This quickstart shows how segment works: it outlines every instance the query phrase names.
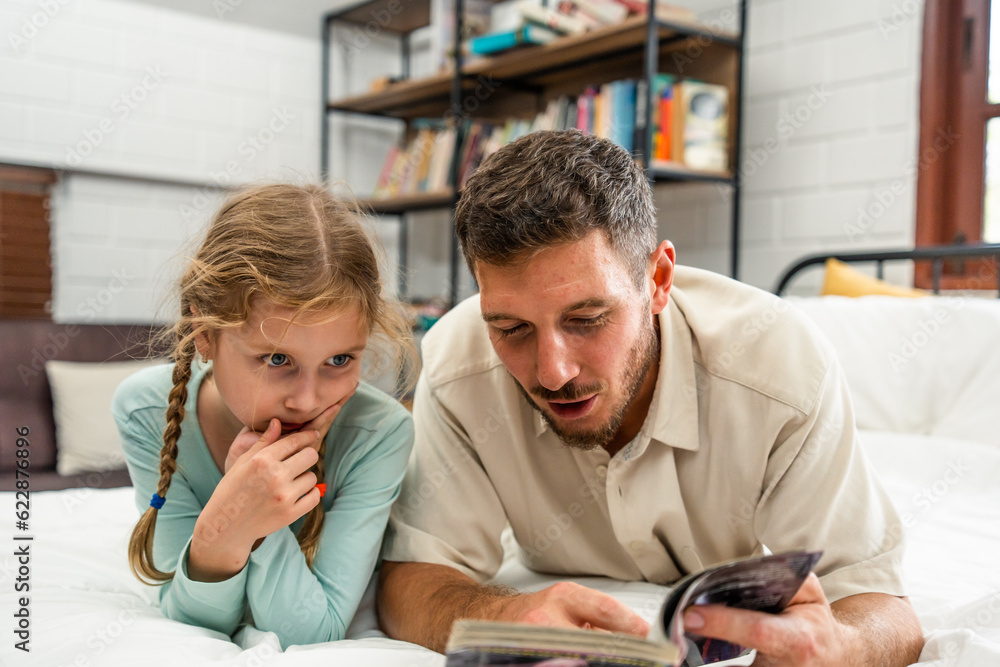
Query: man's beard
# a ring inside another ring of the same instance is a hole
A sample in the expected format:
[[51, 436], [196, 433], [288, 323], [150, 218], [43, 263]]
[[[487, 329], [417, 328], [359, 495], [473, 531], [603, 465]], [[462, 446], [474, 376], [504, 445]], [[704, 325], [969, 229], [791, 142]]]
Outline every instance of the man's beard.
[[645, 381], [647, 372], [659, 355], [659, 339], [657, 330], [651, 323], [629, 351], [628, 358], [621, 374], [619, 383], [624, 393], [619, 404], [615, 405], [610, 418], [605, 424], [588, 431], [568, 430], [560, 427], [553, 418], [532, 399], [532, 395], [546, 401], [556, 400], [571, 401], [592, 395], [608, 388], [605, 382], [582, 386], [570, 382], [556, 391], [552, 391], [540, 386], [534, 387], [530, 393], [515, 379], [515, 384], [533, 408], [540, 413], [547, 424], [567, 446], [582, 450], [592, 450], [610, 443], [623, 423], [626, 413]]

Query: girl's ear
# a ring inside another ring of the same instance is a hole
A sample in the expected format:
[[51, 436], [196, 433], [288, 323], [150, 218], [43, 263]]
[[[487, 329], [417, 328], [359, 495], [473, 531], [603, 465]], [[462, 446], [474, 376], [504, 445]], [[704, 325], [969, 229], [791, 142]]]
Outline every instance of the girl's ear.
[[[198, 353], [203, 361], [207, 361], [212, 358], [213, 348], [213, 338], [205, 328], [200, 328], [194, 337], [194, 342]], [[198, 317], [198, 310], [193, 305], [190, 308], [192, 316]]]

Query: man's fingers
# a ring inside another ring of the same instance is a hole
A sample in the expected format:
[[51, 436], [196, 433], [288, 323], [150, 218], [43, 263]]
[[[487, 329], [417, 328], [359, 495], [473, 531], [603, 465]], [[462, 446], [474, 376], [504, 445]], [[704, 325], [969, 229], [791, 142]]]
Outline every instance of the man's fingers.
[[588, 623], [595, 629], [619, 632], [645, 637], [649, 631], [649, 624], [625, 604], [610, 596], [595, 590], [580, 586], [570, 592], [572, 606], [568, 610], [574, 617], [574, 624], [578, 626]]
[[796, 631], [800, 626], [795, 620], [778, 615], [714, 605], [699, 605], [686, 610], [684, 614], [685, 631], [704, 636], [727, 641], [746, 647], [757, 649], [759, 653], [774, 657], [786, 655], [795, 641]]
[[789, 606], [798, 604], [815, 603], [826, 605], [828, 604], [820, 582], [818, 576], [811, 571], [789, 604]]

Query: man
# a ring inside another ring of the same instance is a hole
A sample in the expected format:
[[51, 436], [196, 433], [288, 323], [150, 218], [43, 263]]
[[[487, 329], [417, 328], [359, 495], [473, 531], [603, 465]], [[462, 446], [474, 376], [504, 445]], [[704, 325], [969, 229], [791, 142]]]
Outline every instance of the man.
[[423, 343], [424, 365], [414, 401], [416, 440], [413, 459], [387, 533], [378, 602], [381, 622], [388, 635], [443, 650], [454, 619], [478, 618], [593, 628], [646, 635], [647, 622], [608, 595], [566, 582], [529, 595], [486, 585], [502, 562], [501, 532], [510, 523], [523, 563], [539, 572], [673, 583], [682, 575], [728, 559], [803, 548], [824, 550], [823, 557], [788, 609], [778, 616], [716, 607], [693, 608], [684, 615], [687, 628], [758, 649], [758, 664], [779, 665], [906, 665], [917, 660], [922, 644], [921, 629], [902, 588], [896, 513], [860, 453], [844, 378], [828, 345], [780, 299], [707, 271], [675, 267], [673, 245], [656, 242], [656, 221], [650, 186], [630, 155], [610, 142], [574, 132], [537, 132], [509, 144], [485, 161], [468, 181], [456, 211], [456, 231], [481, 293], [457, 306], [428, 333]]

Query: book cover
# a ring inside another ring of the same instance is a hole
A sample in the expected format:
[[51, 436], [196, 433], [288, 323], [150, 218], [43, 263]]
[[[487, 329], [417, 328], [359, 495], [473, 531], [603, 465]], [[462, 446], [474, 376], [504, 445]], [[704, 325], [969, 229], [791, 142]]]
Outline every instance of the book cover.
[[651, 131], [653, 139], [652, 154], [656, 160], [671, 160], [670, 152], [673, 111], [673, 88], [675, 77], [668, 74], [659, 73], [655, 75], [652, 87], [652, 124]]
[[582, 13], [591, 16], [602, 24], [607, 25], [615, 24], [625, 20], [628, 14], [628, 8], [623, 5], [612, 0], [567, 0], [577, 6]]
[[614, 82], [612, 89], [613, 109], [611, 131], [611, 138], [631, 154], [633, 150], [633, 144], [636, 122], [636, 98], [637, 84], [634, 79], [625, 79]]
[[552, 42], [560, 36], [556, 31], [540, 25], [528, 23], [512, 31], [493, 32], [473, 38], [466, 44], [468, 52], [481, 55], [487, 55], [503, 51], [520, 45], [545, 44]]
[[587, 28], [585, 23], [576, 18], [548, 8], [536, 5], [528, 0], [522, 0], [518, 3], [518, 7], [525, 19], [548, 27], [565, 34], [577, 34], [585, 32]]
[[558, 0], [556, 7], [558, 12], [574, 18], [584, 24], [587, 30], [599, 29], [605, 25], [602, 21], [583, 11], [580, 6], [571, 0]]
[[681, 93], [675, 97], [675, 105], [679, 105], [679, 114], [682, 122], [681, 145], [674, 148], [681, 150], [680, 161], [692, 169], [723, 172], [728, 169], [728, 134], [729, 126], [728, 103], [728, 90], [725, 86], [689, 80], [680, 83]]
[[[687, 7], [670, 4], [665, 2], [657, 1], [655, 10], [657, 19], [667, 21], [673, 21], [683, 23], [692, 23], [696, 21], [697, 17], [694, 11]], [[625, 6], [632, 13], [643, 16], [648, 14], [649, 5], [648, 0], [613, 0]]]

